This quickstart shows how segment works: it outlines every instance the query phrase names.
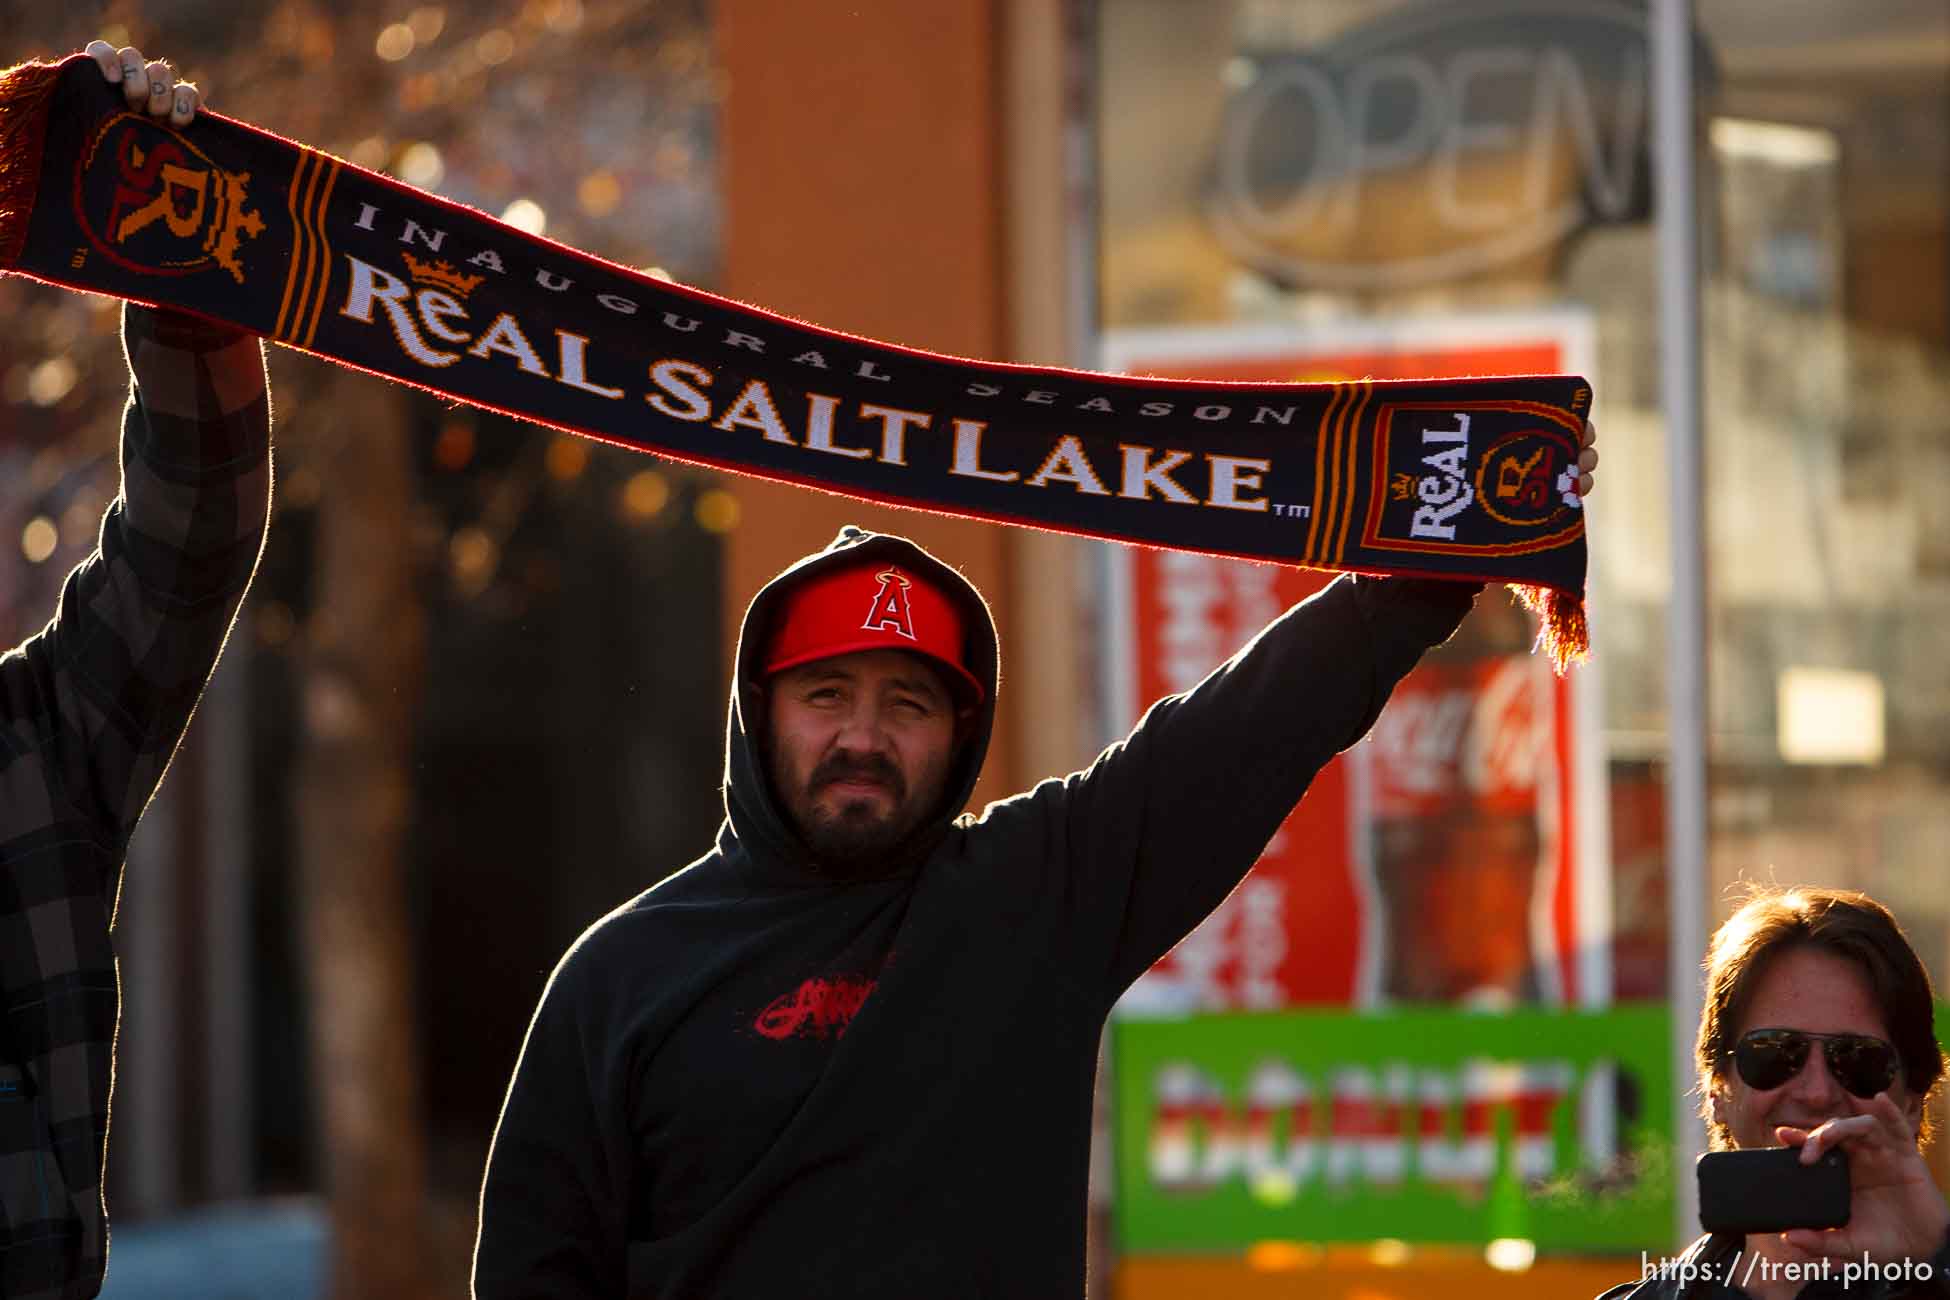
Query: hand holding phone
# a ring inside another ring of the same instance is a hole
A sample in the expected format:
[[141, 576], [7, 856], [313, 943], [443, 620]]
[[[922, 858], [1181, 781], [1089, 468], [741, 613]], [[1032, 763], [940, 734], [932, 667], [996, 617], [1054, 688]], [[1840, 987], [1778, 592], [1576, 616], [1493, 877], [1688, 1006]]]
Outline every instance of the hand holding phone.
[[1810, 1164], [1802, 1164], [1798, 1146], [1711, 1152], [1700, 1157], [1697, 1164], [1700, 1223], [1709, 1232], [1754, 1233], [1843, 1227], [1850, 1220], [1851, 1186], [1846, 1156], [1841, 1149], [1832, 1149]]
[[1785, 1233], [1786, 1243], [1808, 1255], [1845, 1260], [1866, 1258], [1882, 1265], [1930, 1261], [1949, 1278], [1950, 1207], [1935, 1184], [1918, 1145], [1920, 1099], [1906, 1094], [1900, 1104], [1888, 1091], [1869, 1099], [1849, 1098], [1850, 1113], [1829, 1119], [1811, 1129], [1777, 1125], [1775, 1138], [1805, 1156], [1810, 1151], [1845, 1151], [1849, 1167], [1849, 1216], [1845, 1227], [1830, 1230], [1796, 1229]]

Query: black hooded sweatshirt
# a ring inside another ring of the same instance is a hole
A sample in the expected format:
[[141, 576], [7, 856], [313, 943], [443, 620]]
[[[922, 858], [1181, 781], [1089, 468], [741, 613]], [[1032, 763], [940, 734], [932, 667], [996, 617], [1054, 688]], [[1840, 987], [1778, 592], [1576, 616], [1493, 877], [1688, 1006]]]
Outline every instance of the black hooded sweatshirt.
[[[1456, 627], [1478, 588], [1468, 584], [1344, 578], [1286, 613], [1189, 693], [1164, 699], [1087, 769], [961, 817], [987, 749], [998, 677], [994, 623], [968, 581], [910, 541], [847, 528], [830, 547], [784, 571], [753, 599], [741, 631], [728, 725], [724, 821], [712, 851], [591, 926], [553, 972], [528, 1032], [488, 1159], [473, 1282], [478, 1300], [815, 1297], [1078, 1297], [1083, 1288], [1090, 1121], [1100, 1032], [1115, 998], [1234, 889], [1322, 765], [1365, 733], [1397, 680]], [[928, 577], [965, 604], [969, 669], [990, 687], [935, 817], [900, 847], [882, 878], [839, 882], [820, 872], [770, 789], [758, 744], [754, 664], [782, 592], [818, 571], [858, 562], [893, 562]]]

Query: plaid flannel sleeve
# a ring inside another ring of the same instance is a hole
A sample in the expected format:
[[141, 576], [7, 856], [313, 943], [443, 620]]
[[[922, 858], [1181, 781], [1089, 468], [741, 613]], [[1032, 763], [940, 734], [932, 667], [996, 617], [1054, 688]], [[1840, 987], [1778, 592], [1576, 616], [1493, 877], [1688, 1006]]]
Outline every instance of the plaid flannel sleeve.
[[[54, 820], [75, 817], [90, 839], [120, 855], [180, 739], [214, 665], [261, 553], [268, 517], [270, 477], [268, 392], [261, 343], [252, 335], [180, 315], [131, 307], [125, 313], [123, 337], [134, 385], [122, 419], [122, 490], [105, 513], [96, 551], [68, 576], [55, 617], [42, 632], [6, 657], [0, 676], [0, 720], [43, 775], [52, 806], [29, 809], [10, 798], [0, 816], [0, 842]], [[75, 883], [108, 895], [114, 882], [105, 879]]]
[[55, 616], [39, 634], [0, 657], [0, 996], [0, 1089], [32, 1098], [32, 1108], [0, 1099], [0, 1216], [0, 1293], [38, 1298], [96, 1294], [104, 1264], [106, 1239], [100, 1185], [118, 1007], [111, 928], [126, 844], [181, 738], [231, 627], [265, 540], [270, 494], [269, 407], [262, 346], [253, 336], [174, 314], [130, 307], [122, 335], [135, 386], [122, 416], [122, 489], [102, 518], [98, 548], [65, 579]]

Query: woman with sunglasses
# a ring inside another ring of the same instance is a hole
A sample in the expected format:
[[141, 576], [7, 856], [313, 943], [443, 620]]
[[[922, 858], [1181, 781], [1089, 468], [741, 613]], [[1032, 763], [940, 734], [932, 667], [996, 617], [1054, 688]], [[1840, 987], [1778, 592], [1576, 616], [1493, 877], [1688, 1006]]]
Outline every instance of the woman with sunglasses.
[[1860, 893], [1818, 889], [1756, 890], [1714, 935], [1708, 955], [1706, 999], [1698, 1041], [1699, 1090], [1711, 1144], [1715, 1150], [1799, 1147], [1804, 1165], [1837, 1148], [1847, 1155], [1851, 1187], [1849, 1220], [1842, 1228], [1703, 1237], [1682, 1258], [1689, 1266], [1614, 1288], [1600, 1300], [1753, 1296], [1754, 1300], [1837, 1294], [1846, 1275], [1849, 1297], [1950, 1296], [1950, 1211], [1921, 1154], [1931, 1134], [1927, 1106], [1944, 1075], [1933, 1023], [1934, 996], [1927, 973], [1888, 909]]

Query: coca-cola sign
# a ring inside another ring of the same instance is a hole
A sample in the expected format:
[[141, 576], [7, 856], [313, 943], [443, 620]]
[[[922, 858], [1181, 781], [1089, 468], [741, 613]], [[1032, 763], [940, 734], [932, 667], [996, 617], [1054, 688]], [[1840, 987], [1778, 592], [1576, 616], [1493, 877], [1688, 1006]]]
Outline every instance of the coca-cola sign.
[[[1239, 887], [1128, 992], [1122, 1013], [1153, 1016], [1402, 1000], [1493, 1005], [1603, 1001], [1611, 990], [1601, 924], [1609, 887], [1592, 847], [1606, 843], [1590, 813], [1600, 805], [1594, 770], [1572, 770], [1592, 732], [1572, 689], [1589, 675], [1559, 680], [1516, 640], [1471, 631], [1511, 607], [1486, 595], [1482, 615], [1396, 686], [1367, 742], [1323, 768]], [[1106, 339], [1106, 363], [1148, 374], [1236, 379], [1510, 373], [1575, 368], [1588, 357], [1588, 322], [1580, 315], [1465, 316], [1372, 326], [1341, 324], [1313, 340], [1288, 328], [1117, 332]], [[1109, 558], [1109, 714], [1125, 726], [1162, 695], [1190, 689], [1279, 613], [1324, 585], [1328, 575], [1174, 552], [1118, 551]], [[1552, 475], [1537, 446], [1513, 446], [1509, 472], [1468, 473], [1467, 500], [1490, 495], [1512, 516], [1534, 477]], [[1453, 409], [1425, 413], [1427, 476], [1454, 476], [1447, 450], [1477, 430]], [[1415, 497], [1439, 528], [1452, 489], [1437, 483]]]
[[1369, 741], [1375, 779], [1375, 812], [1383, 816], [1430, 814], [1463, 803], [1500, 811], [1530, 812], [1535, 803], [1540, 765], [1549, 760], [1552, 739], [1549, 690], [1555, 685], [1536, 660], [1529, 655], [1504, 655], [1460, 664], [1434, 663], [1402, 682], [1375, 726]]

